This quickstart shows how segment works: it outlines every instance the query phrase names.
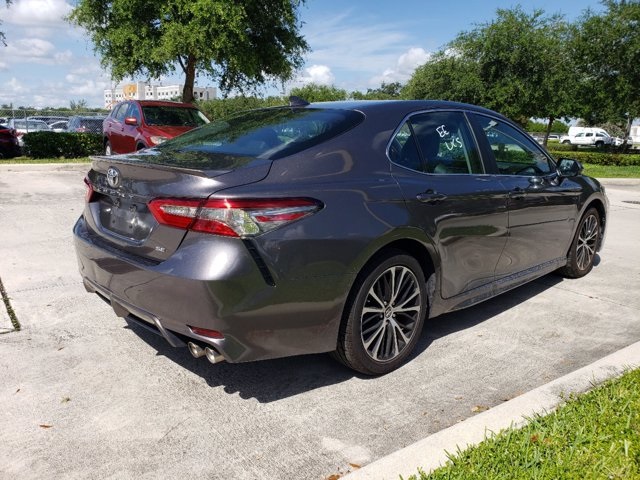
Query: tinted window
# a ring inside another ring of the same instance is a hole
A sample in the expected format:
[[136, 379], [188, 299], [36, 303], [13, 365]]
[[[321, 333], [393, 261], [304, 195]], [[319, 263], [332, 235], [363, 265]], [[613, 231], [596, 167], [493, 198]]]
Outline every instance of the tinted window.
[[477, 148], [464, 114], [460, 112], [430, 112], [413, 116], [403, 125], [394, 138], [389, 149], [389, 156], [393, 162], [411, 169], [428, 173], [445, 174], [475, 174], [484, 172]]
[[538, 175], [551, 173], [553, 169], [547, 156], [541, 151], [536, 143], [506, 123], [484, 116], [478, 116], [479, 121], [494, 154], [498, 169], [500, 174], [523, 175]]
[[169, 106], [142, 106], [143, 116], [147, 125], [156, 126], [180, 126], [197, 127], [208, 123], [208, 119], [198, 110], [194, 108], [177, 107]]
[[247, 112], [224, 120], [212, 122], [198, 129], [190, 131], [160, 145], [155, 149], [161, 154], [154, 158], [150, 156], [149, 161], [194, 168], [229, 168], [240, 164], [253, 158], [276, 159], [294, 154], [333, 138], [360, 123], [364, 117], [361, 113], [352, 110], [272, 108]]
[[131, 117], [135, 118], [138, 122], [139, 124], [141, 121], [141, 117], [138, 106], [134, 103], [133, 103], [131, 104], [130, 104], [129, 108], [126, 114], [126, 117]]

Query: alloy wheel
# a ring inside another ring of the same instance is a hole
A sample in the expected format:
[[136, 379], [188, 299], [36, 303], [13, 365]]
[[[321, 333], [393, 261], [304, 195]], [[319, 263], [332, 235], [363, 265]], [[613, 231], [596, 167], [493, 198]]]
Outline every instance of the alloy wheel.
[[399, 356], [407, 346], [411, 340], [419, 323], [422, 306], [422, 295], [415, 275], [410, 269], [404, 266], [393, 266], [384, 271], [373, 283], [367, 294], [361, 316], [361, 341], [368, 356], [376, 362], [385, 362], [390, 361]]
[[587, 217], [582, 224], [578, 238], [576, 249], [576, 262], [579, 269], [582, 270], [586, 269], [592, 262], [596, 251], [599, 234], [599, 229], [598, 220], [595, 215], [592, 214]]

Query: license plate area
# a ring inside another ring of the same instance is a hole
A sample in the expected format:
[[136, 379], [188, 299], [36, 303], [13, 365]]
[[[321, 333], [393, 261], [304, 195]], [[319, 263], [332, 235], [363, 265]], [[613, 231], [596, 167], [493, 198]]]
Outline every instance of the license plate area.
[[150, 214], [145, 204], [138, 203], [129, 199], [106, 197], [102, 199], [100, 207], [100, 221], [103, 228], [120, 236], [136, 241], [140, 241], [146, 239], [149, 235], [151, 228], [149, 221]]

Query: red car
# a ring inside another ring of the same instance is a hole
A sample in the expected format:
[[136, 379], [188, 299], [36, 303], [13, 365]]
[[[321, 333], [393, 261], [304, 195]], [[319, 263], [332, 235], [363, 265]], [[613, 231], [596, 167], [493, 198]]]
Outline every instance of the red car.
[[191, 104], [166, 101], [129, 100], [116, 105], [103, 123], [104, 149], [106, 155], [128, 153], [155, 146], [169, 139], [210, 122], [203, 113]]
[[19, 144], [19, 138], [17, 133], [15, 129], [10, 128], [5, 125], [0, 125], [0, 158], [11, 158], [17, 156], [19, 156], [21, 152]]

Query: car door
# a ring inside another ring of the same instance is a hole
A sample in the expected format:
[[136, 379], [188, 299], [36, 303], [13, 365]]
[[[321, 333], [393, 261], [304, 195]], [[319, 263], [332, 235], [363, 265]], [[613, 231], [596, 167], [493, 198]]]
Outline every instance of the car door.
[[[130, 102], [129, 106], [125, 114], [122, 125], [122, 148], [125, 153], [133, 152], [137, 150], [137, 146], [139, 142], [138, 135], [140, 128], [142, 115], [138, 105], [136, 102]], [[136, 124], [133, 125], [127, 124], [125, 120], [129, 118], [136, 118]]]
[[105, 123], [107, 137], [111, 145], [113, 153], [122, 153], [126, 152], [126, 145], [123, 133], [124, 131], [124, 120], [129, 106], [129, 102], [123, 102], [115, 107], [114, 111], [112, 113], [107, 119]]
[[474, 120], [483, 151], [488, 150], [485, 156], [492, 157], [500, 181], [508, 192], [509, 238], [496, 269], [496, 279], [516, 274], [526, 275], [527, 271], [539, 269], [541, 265], [561, 262], [566, 256], [572, 236], [581, 190], [580, 185], [568, 178], [559, 178], [553, 161], [538, 145], [525, 134], [502, 120], [474, 113]]
[[411, 218], [410, 223], [422, 229], [433, 242], [440, 260], [440, 290], [443, 298], [450, 298], [476, 288], [485, 287], [490, 291], [497, 262], [506, 243], [507, 227], [506, 191], [495, 175], [486, 175], [472, 132], [463, 111], [435, 111], [416, 114], [407, 119], [397, 131], [390, 144], [388, 152], [392, 165], [392, 173], [402, 189]]

